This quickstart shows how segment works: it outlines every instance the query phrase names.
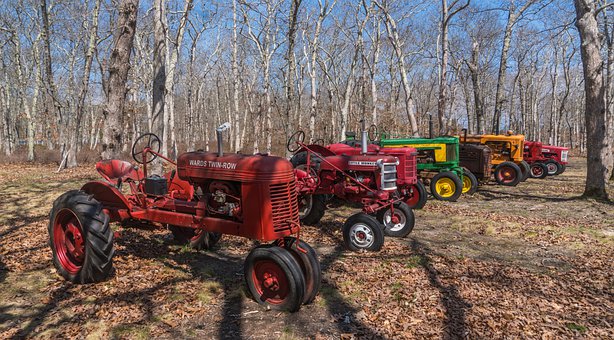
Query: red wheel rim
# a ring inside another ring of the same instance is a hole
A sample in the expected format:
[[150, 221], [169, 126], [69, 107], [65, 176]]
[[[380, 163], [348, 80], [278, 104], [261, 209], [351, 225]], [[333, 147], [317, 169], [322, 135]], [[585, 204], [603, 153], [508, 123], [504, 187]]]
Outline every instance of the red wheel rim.
[[513, 168], [509, 167], [505, 166], [507, 167], [502, 167], [500, 171], [499, 170], [498, 178], [499, 180], [505, 183], [509, 183], [513, 182], [516, 178], [516, 174]]
[[405, 203], [409, 205], [411, 207], [413, 207], [417, 205], [420, 199], [419, 190], [418, 190], [416, 185], [412, 185], [409, 190], [410, 194], [410, 196], [409, 198], [405, 200]]
[[61, 209], [56, 215], [53, 228], [54, 238], [54, 246], [56, 251], [56, 255], [62, 267], [69, 273], [74, 275], [78, 273], [83, 263], [85, 256], [85, 242], [81, 225], [76, 215], [70, 209]]
[[532, 169], [533, 175], [538, 177], [542, 175], [543, 173], [543, 169], [540, 167], [535, 167]]
[[191, 242], [196, 241], [200, 238], [202, 233], [203, 233], [203, 229], [197, 228], [195, 229], [193, 229], [193, 235], [190, 239]]
[[289, 286], [288, 279], [284, 271], [276, 262], [269, 260], [257, 260], [254, 264], [252, 271], [252, 279], [257, 292], [261, 301], [266, 301], [271, 304], [282, 304], [289, 294]]

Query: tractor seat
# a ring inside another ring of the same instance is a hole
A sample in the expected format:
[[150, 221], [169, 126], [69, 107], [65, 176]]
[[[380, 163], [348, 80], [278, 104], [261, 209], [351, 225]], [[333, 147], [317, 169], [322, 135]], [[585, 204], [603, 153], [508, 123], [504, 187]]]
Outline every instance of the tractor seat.
[[112, 160], [103, 160], [96, 163], [96, 169], [101, 175], [105, 179], [114, 185], [118, 185], [118, 180], [121, 179], [121, 182], [125, 182], [128, 179], [137, 180], [141, 179], [143, 175], [142, 171], [133, 165], [129, 162], [120, 160], [110, 159]]

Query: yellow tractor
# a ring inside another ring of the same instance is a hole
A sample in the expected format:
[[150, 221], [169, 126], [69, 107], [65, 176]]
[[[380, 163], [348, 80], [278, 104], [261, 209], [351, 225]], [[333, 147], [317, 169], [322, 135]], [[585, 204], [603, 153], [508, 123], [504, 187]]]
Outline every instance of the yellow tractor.
[[510, 130], [504, 135], [469, 135], [465, 134], [459, 137], [461, 144], [476, 144], [488, 146], [492, 152], [492, 165], [494, 169], [495, 179], [499, 185], [516, 186], [518, 183], [527, 179], [530, 173], [530, 166], [523, 160], [524, 144], [524, 135], [513, 134]]

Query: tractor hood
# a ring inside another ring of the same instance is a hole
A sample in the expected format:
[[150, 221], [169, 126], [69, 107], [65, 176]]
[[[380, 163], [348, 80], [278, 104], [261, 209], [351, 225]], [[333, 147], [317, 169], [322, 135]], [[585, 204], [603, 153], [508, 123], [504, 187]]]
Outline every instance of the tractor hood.
[[182, 154], [178, 157], [177, 164], [177, 175], [182, 179], [192, 183], [199, 182], [210, 179], [247, 182], [287, 183], [293, 180], [294, 174], [292, 164], [284, 158], [272, 156], [229, 154], [219, 157], [217, 153], [196, 151]]

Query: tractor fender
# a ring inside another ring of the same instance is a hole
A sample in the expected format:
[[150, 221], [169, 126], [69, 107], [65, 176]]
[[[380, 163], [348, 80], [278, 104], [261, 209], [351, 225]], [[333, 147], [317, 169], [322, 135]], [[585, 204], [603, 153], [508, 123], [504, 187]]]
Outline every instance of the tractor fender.
[[335, 153], [323, 146], [315, 144], [305, 146], [308, 148], [302, 147], [294, 154], [297, 154], [301, 152], [306, 152], [307, 148], [311, 151], [315, 153], [317, 153], [323, 157], [333, 156], [336, 155]]
[[131, 209], [132, 205], [120, 191], [114, 186], [108, 183], [100, 181], [91, 181], [82, 186], [81, 190], [91, 195], [93, 195], [96, 200], [103, 204], [105, 208], [111, 207], [114, 209], [125, 209], [129, 211]]

